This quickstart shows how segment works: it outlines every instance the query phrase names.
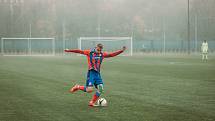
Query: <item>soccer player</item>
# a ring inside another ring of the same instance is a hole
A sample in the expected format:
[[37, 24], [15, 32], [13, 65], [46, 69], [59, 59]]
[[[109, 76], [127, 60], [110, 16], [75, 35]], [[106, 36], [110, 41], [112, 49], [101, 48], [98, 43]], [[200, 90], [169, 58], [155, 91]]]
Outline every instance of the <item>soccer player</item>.
[[206, 59], [207, 60], [208, 59], [207, 55], [208, 51], [208, 44], [206, 40], [204, 40], [201, 46], [202, 56], [202, 60]]
[[98, 45], [94, 48], [90, 50], [69, 49], [67, 49], [63, 50], [66, 52], [70, 52], [82, 54], [87, 56], [88, 64], [88, 70], [86, 82], [86, 85], [81, 85], [77, 84], [73, 87], [70, 90], [71, 93], [73, 93], [77, 91], [77, 90], [81, 90], [85, 92], [91, 93], [93, 90], [93, 86], [95, 87], [96, 91], [96, 92], [93, 96], [88, 105], [91, 106], [95, 106], [95, 103], [101, 94], [102, 94], [103, 90], [103, 81], [101, 76], [100, 71], [101, 64], [104, 58], [106, 58], [113, 57], [118, 55], [126, 50], [126, 48], [124, 45], [122, 49], [111, 53], [104, 52], [102, 51], [103, 47], [103, 45], [101, 44], [96, 44]]

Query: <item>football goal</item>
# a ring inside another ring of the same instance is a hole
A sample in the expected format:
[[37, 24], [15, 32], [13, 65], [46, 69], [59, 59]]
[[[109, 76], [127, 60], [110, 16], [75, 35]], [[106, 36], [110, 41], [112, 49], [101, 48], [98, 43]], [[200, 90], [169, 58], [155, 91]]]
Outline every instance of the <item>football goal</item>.
[[51, 55], [55, 55], [55, 39], [53, 38], [1, 38], [1, 51], [2, 55], [8, 56], [17, 55]]

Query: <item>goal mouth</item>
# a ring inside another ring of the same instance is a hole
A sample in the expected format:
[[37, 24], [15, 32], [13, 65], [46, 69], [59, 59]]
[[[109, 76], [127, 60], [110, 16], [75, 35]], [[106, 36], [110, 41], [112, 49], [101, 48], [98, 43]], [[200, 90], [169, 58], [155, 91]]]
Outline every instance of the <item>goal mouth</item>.
[[55, 38], [1, 38], [1, 52], [3, 56], [54, 56], [55, 54]]
[[80, 50], [91, 49], [96, 47], [96, 45], [100, 43], [103, 44], [104, 48], [103, 46], [103, 51], [106, 52], [112, 52], [117, 50], [122, 49], [123, 46], [126, 46], [127, 48], [125, 52], [119, 55], [124, 56], [132, 56], [133, 54], [133, 50], [132, 52], [133, 47], [131, 46], [133, 46], [132, 37], [80, 37], [78, 40], [78, 46]]

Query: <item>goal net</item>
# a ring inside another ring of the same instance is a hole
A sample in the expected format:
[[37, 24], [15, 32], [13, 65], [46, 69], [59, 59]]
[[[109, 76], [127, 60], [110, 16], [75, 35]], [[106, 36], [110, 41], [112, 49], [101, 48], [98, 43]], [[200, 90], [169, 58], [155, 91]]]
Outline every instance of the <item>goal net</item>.
[[132, 37], [80, 37], [78, 41], [79, 49], [81, 49], [81, 50], [94, 48], [98, 43], [100, 43], [104, 45], [103, 51], [112, 52], [120, 49], [124, 46], [128, 47], [127, 48], [126, 51], [121, 55], [128, 56], [132, 56], [133, 53], [132, 48], [133, 50], [132, 45]]
[[4, 55], [55, 55], [55, 39], [53, 38], [1, 38], [1, 53]]

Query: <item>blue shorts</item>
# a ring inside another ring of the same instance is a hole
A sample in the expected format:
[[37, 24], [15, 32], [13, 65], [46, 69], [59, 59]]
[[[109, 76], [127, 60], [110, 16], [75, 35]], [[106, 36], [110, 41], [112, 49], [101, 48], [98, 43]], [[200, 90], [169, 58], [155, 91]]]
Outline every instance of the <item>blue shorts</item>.
[[103, 84], [102, 78], [101, 77], [100, 72], [98, 72], [92, 69], [93, 70], [89, 70], [87, 74], [86, 86], [88, 87], [89, 86], [95, 86], [97, 89], [97, 85], [102, 84]]

